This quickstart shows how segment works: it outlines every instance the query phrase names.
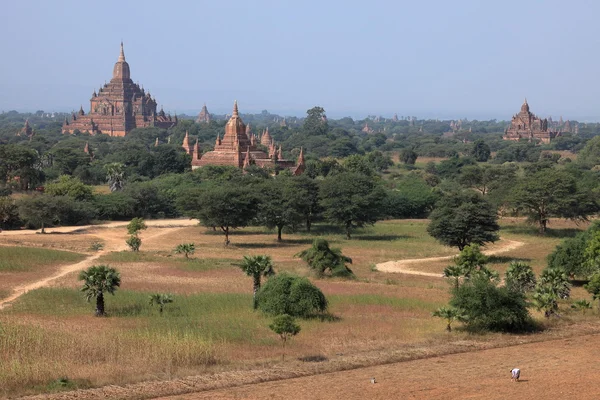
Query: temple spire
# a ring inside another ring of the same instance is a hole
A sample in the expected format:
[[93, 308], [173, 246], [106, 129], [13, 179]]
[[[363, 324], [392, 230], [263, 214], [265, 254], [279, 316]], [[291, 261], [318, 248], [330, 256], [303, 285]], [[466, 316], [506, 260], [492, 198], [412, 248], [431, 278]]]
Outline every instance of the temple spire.
[[121, 40], [120, 51], [120, 56], [119, 54], [118, 62], [125, 62], [125, 57], [124, 52], [123, 43]]
[[154, 147], [158, 147], [159, 145], [159, 138], [157, 137], [155, 141]]
[[297, 164], [297, 166], [304, 165], [305, 163], [305, 161], [303, 152], [303, 148], [302, 146], [298, 157]]
[[232, 116], [233, 116], [237, 117], [238, 115], [238, 107], [237, 100], [235, 100], [234, 103], [233, 111]]

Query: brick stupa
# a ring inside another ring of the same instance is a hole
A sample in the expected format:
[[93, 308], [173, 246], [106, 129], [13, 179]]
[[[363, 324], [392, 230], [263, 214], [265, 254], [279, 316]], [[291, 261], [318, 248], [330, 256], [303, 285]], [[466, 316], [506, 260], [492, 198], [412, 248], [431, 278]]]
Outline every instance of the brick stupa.
[[177, 124], [177, 116], [173, 118], [162, 110], [157, 113], [157, 102], [146, 92], [130, 79], [130, 68], [125, 59], [123, 43], [121, 43], [120, 55], [113, 69], [112, 79], [100, 89], [98, 93], [94, 92], [90, 101], [90, 112], [86, 115], [82, 106], [77, 114], [73, 113], [70, 121], [65, 119], [62, 129], [63, 133], [72, 133], [76, 130], [93, 134], [103, 133], [112, 136], [124, 136], [134, 128], [151, 127], [157, 127], [167, 129]]
[[550, 143], [551, 139], [555, 138], [558, 133], [549, 129], [547, 119], [543, 120], [531, 113], [526, 98], [519, 113], [513, 116], [510, 126], [505, 131], [503, 138], [505, 140], [517, 141], [523, 139], [533, 142], [538, 141], [544, 143]]
[[258, 139], [246, 127], [239, 115], [237, 101], [235, 101], [232, 115], [225, 127], [225, 133], [222, 138], [218, 134], [214, 149], [202, 155], [198, 141], [192, 147], [187, 131], [182, 144], [185, 151], [192, 156], [192, 169], [200, 168], [207, 165], [232, 166], [239, 168], [244, 168], [251, 165], [255, 165], [265, 168], [289, 168], [294, 175], [299, 175], [304, 172], [305, 166], [303, 151], [300, 151], [297, 163], [282, 158], [282, 150], [277, 151], [276, 145], [266, 130], [259, 142], [270, 150], [268, 154], [258, 147]]

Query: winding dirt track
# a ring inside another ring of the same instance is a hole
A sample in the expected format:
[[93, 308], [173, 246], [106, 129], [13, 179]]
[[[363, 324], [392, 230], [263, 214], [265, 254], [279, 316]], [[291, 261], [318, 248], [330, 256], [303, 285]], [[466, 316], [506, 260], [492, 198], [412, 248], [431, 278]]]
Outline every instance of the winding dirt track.
[[[70, 273], [82, 270], [91, 266], [95, 260], [108, 252], [126, 250], [127, 248], [123, 240], [114, 241], [114, 234], [110, 234], [107, 228], [115, 228], [124, 227], [129, 223], [125, 222], [114, 222], [109, 224], [99, 225], [91, 225], [76, 227], [61, 227], [48, 230], [48, 234], [55, 233], [70, 233], [83, 232], [92, 229], [97, 229], [95, 236], [105, 240], [105, 245], [104, 249], [91, 255], [80, 262], [63, 266], [54, 274], [37, 281], [31, 282], [15, 288], [12, 294], [6, 298], [0, 300], [0, 310], [7, 306], [12, 302], [24, 294], [30, 291], [47, 286], [53, 281]], [[154, 220], [146, 221], [146, 226], [163, 229], [152, 235], [143, 235], [144, 239], [149, 239], [166, 234], [183, 227], [192, 226], [197, 224], [198, 220], [187, 220], [174, 219], [170, 220]], [[3, 231], [0, 236], [8, 236], [31, 235], [39, 233], [39, 231], [29, 230], [22, 230], [18, 231]]]
[[[443, 276], [442, 274], [425, 272], [411, 269], [407, 266], [415, 264], [419, 264], [427, 262], [434, 262], [454, 259], [455, 255], [450, 256], [436, 257], [416, 259], [407, 259], [395, 261], [389, 261], [375, 265], [378, 271], [392, 273], [400, 273], [414, 275], [434, 277], [438, 278]], [[511, 251], [524, 245], [523, 242], [511, 240], [505, 240], [506, 244], [504, 246], [491, 250], [483, 251], [484, 254], [489, 255], [493, 255]]]

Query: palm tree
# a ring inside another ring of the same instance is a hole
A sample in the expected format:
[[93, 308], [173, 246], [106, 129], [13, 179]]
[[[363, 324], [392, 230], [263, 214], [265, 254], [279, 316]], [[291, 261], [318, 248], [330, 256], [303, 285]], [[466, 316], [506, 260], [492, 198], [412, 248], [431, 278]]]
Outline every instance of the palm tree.
[[522, 262], [514, 261], [510, 263], [506, 273], [505, 283], [508, 288], [524, 293], [533, 290], [536, 285], [536, 278], [532, 268], [527, 264]]
[[80, 272], [78, 279], [84, 281], [84, 285], [80, 290], [86, 294], [86, 299], [88, 302], [95, 297], [96, 301], [96, 307], [95, 316], [105, 316], [104, 297], [104, 291], [113, 295], [122, 282], [118, 271], [105, 265], [90, 266], [88, 269]]
[[124, 183], [124, 165], [121, 163], [114, 162], [116, 163], [110, 163], [105, 165], [104, 168], [107, 174], [107, 179], [109, 186], [111, 192], [119, 191], [123, 189]]
[[257, 310], [257, 293], [260, 289], [262, 276], [269, 276], [274, 275], [274, 271], [271, 257], [264, 255], [258, 255], [254, 256], [244, 256], [243, 261], [239, 266], [246, 275], [253, 277], [253, 308]]
[[451, 324], [457, 320], [464, 320], [464, 316], [459, 310], [455, 308], [451, 308], [441, 307], [432, 314], [433, 316], [441, 318], [446, 319], [447, 325], [446, 330], [449, 332], [453, 331], [451, 326]]
[[564, 269], [560, 268], [546, 268], [542, 273], [540, 277], [540, 284], [544, 285], [549, 286], [560, 299], [565, 299], [570, 296], [571, 284], [569, 283], [567, 275]]
[[159, 313], [162, 315], [164, 308], [165, 304], [173, 303], [173, 298], [171, 294], [161, 294], [157, 293], [149, 296], [149, 304], [151, 305], [155, 304], [159, 306]]
[[459, 287], [460, 278], [463, 277], [464, 273], [464, 269], [462, 266], [456, 265], [451, 265], [447, 267], [446, 267], [443, 272], [444, 277], [448, 278], [452, 278], [454, 281], [454, 288], [457, 290]]
[[534, 303], [538, 311], [544, 311], [544, 317], [549, 318], [553, 315], [558, 313], [558, 296], [555, 290], [550, 285], [546, 284], [542, 285], [538, 284], [532, 296]]

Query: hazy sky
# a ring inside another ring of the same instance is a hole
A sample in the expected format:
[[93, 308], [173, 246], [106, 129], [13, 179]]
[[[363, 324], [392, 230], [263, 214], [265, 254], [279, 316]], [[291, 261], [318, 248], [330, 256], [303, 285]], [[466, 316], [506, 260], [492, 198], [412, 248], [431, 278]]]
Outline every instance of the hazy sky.
[[143, 85], [167, 111], [185, 113], [197, 112], [205, 101], [210, 112], [229, 113], [234, 99], [238, 100], [241, 112], [269, 111], [289, 115], [303, 115], [307, 109], [320, 104], [331, 117], [363, 117], [369, 114], [449, 118], [510, 119], [527, 96], [532, 111], [542, 117], [563, 115], [565, 119], [600, 120], [600, 2], [592, 0], [505, 0], [497, 1], [439, 0], [383, 1], [323, 0], [269, 1], [265, 0], [161, 1], [5, 0], [0, 9], [0, 110], [45, 111], [71, 111], [83, 104], [87, 111], [92, 92], [110, 79], [122, 39], [133, 80]]

